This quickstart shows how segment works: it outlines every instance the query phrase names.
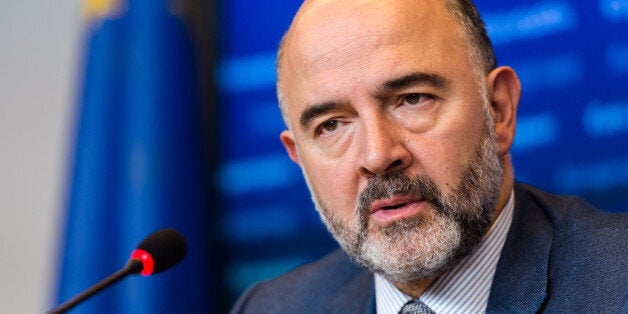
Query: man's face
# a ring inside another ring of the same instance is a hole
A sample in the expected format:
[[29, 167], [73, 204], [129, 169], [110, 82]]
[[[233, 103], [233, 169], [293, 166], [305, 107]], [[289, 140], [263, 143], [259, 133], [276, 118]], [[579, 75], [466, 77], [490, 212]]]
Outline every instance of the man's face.
[[396, 281], [408, 281], [436, 275], [456, 263], [475, 246], [490, 224], [501, 183], [501, 166], [493, 126], [486, 110], [483, 85], [478, 82], [469, 56], [470, 45], [442, 4], [436, 1], [313, 1], [305, 4], [293, 23], [281, 62], [280, 86], [285, 100], [284, 113], [290, 128], [281, 137], [291, 157], [301, 166], [321, 216], [334, 236], [354, 259]]

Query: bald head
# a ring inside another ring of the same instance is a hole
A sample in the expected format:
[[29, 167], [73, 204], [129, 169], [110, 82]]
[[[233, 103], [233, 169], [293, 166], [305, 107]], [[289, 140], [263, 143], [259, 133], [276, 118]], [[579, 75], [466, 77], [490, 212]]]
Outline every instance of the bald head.
[[[433, 13], [439, 11], [446, 12], [448, 17], [455, 22], [457, 32], [461, 34], [468, 47], [468, 56], [473, 65], [478, 78], [482, 78], [496, 67], [496, 61], [491, 42], [486, 32], [484, 24], [476, 8], [470, 0], [438, 0], [430, 1], [408, 0], [381, 1], [373, 0], [305, 0], [288, 30], [282, 39], [278, 50], [276, 66], [277, 76], [277, 93], [282, 114], [286, 120], [286, 109], [282, 82], [283, 78], [284, 59], [285, 51], [297, 40], [303, 45], [313, 46], [320, 42], [329, 42], [339, 38], [332, 36], [327, 32], [317, 31], [323, 28], [334, 30], [339, 35], [362, 28], [366, 29], [363, 36], [368, 36], [367, 26], [374, 26], [378, 28], [387, 28], [403, 32], [406, 39], [416, 37], [414, 25], [422, 23], [433, 23]], [[310, 31], [310, 36], [303, 36], [303, 31]], [[422, 12], [429, 12], [429, 15], [421, 15]]]

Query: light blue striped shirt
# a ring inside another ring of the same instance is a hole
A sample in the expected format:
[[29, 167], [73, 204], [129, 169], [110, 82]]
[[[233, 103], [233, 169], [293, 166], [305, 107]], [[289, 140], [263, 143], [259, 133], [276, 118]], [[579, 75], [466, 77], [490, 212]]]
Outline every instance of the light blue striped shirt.
[[[514, 190], [503, 210], [473, 253], [467, 257], [453, 269], [440, 276], [423, 294], [419, 300], [427, 305], [437, 313], [485, 313], [491, 286], [496, 267], [511, 224], [514, 206]], [[376, 309], [378, 314], [397, 314], [404, 304], [412, 298], [400, 291], [389, 281], [379, 274], [375, 274]]]

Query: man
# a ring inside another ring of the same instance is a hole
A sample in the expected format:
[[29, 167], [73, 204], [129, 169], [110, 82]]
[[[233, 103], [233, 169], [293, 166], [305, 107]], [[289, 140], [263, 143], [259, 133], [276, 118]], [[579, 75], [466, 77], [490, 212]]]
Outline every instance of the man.
[[555, 196], [515, 182], [509, 150], [514, 140], [517, 107], [521, 88], [515, 71], [508, 67], [497, 67], [492, 48], [476, 9], [466, 0], [313, 0], [304, 2], [281, 44], [277, 64], [279, 103], [288, 128], [280, 137], [291, 159], [300, 165], [320, 216], [343, 250], [251, 289], [235, 305], [233, 313], [383, 313], [538, 312], [618, 312], [627, 310], [626, 216], [602, 213], [580, 199]]

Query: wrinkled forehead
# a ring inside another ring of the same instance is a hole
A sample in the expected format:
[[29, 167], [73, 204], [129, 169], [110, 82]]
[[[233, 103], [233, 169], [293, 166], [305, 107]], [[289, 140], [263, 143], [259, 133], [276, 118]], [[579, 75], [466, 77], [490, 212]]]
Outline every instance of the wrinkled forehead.
[[292, 71], [301, 72], [302, 77], [308, 77], [312, 74], [337, 67], [361, 56], [368, 56], [370, 48], [385, 45], [404, 45], [410, 42], [420, 42], [426, 46], [430, 45], [436, 40], [441, 40], [444, 34], [458, 33], [457, 27], [441, 0], [392, 0], [388, 1], [374, 0], [367, 1], [339, 0], [311, 0], [304, 3], [294, 20], [285, 41], [282, 54], [281, 69], [288, 68]]

